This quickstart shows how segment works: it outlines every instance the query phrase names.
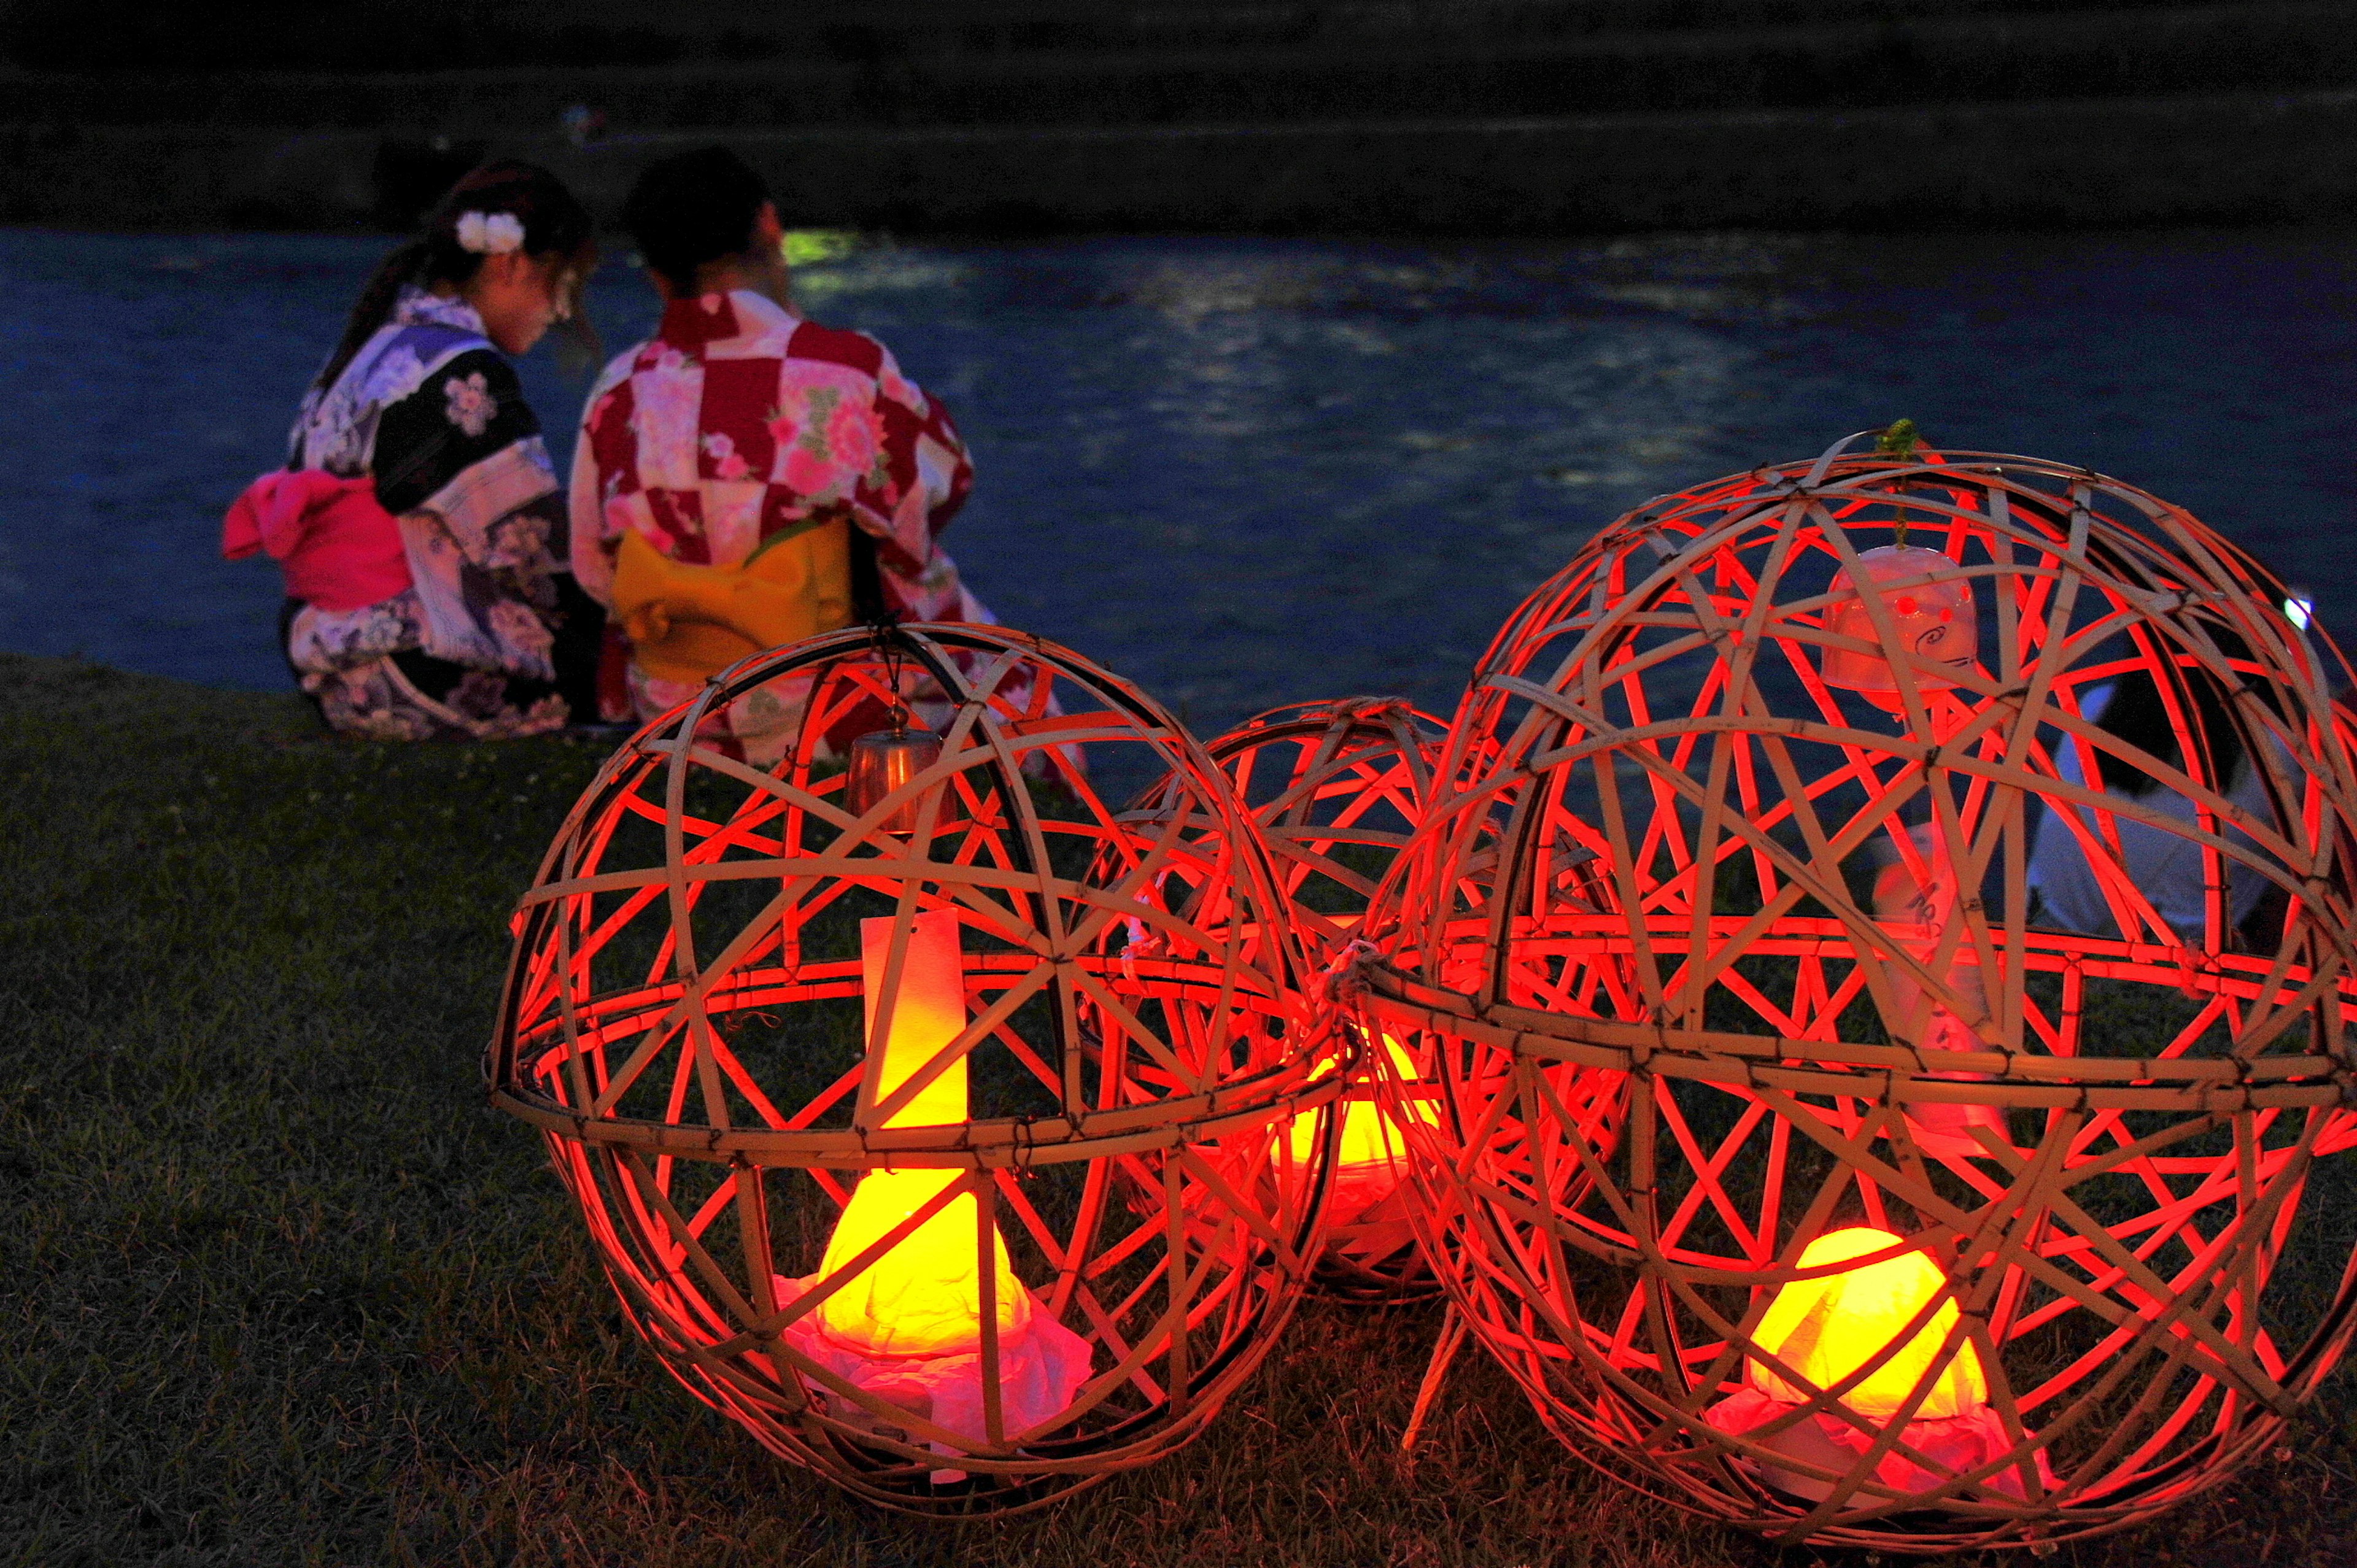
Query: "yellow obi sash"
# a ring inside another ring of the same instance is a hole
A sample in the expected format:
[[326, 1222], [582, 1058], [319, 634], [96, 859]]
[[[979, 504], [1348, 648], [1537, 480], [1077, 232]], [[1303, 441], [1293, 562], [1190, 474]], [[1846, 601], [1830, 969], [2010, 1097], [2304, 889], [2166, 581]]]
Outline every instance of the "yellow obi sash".
[[848, 519], [837, 518], [770, 538], [743, 564], [726, 567], [671, 561], [633, 528], [623, 532], [613, 582], [613, 606], [641, 670], [658, 679], [692, 683], [703, 681], [751, 653], [845, 627], [852, 620]]

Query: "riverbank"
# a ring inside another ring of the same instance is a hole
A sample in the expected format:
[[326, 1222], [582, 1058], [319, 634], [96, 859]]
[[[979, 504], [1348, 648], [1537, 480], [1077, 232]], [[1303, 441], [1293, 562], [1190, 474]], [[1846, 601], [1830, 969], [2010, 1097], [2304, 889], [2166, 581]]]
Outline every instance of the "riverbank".
[[1615, 1488], [1555, 1452], [1501, 1374], [1468, 1358], [1415, 1465], [1394, 1454], [1436, 1315], [1314, 1309], [1210, 1436], [1176, 1458], [1046, 1514], [997, 1526], [936, 1528], [868, 1509], [780, 1463], [678, 1389], [630, 1333], [535, 1137], [484, 1104], [479, 1066], [506, 955], [505, 913], [601, 753], [560, 740], [410, 747], [332, 741], [293, 697], [222, 693], [83, 663], [0, 654], [0, 1208], [13, 1281], [0, 1319], [0, 1563], [585, 1565], [849, 1568], [900, 1565], [1531, 1563], [1589, 1539], [1596, 1565], [1726, 1563], [1725, 1538]]
[[608, 211], [646, 161], [679, 147], [725, 138], [765, 170], [793, 223], [925, 233], [1130, 232], [1545, 234], [1712, 228], [1876, 230], [2343, 220], [2357, 205], [2357, 91], [1815, 110], [1219, 125], [673, 130], [619, 134], [581, 146], [553, 132], [429, 137], [357, 131], [136, 124], [0, 124], [0, 222], [100, 229], [351, 228], [396, 223], [426, 190], [482, 156], [508, 153], [546, 161]]
[[[867, 1510], [777, 1462], [674, 1387], [629, 1334], [534, 1140], [483, 1105], [477, 1065], [505, 960], [504, 913], [599, 754], [565, 741], [408, 747], [330, 741], [293, 697], [227, 693], [65, 660], [0, 655], [0, 1232], [10, 1237], [11, 1288], [1, 1320], [0, 1562], [28, 1564], [638, 1564], [647, 1568], [1082, 1567], [1581, 1564], [1581, 1568], [1774, 1568], [1779, 1553], [1689, 1520], [1598, 1477], [1554, 1445], [1505, 1378], [1479, 1355], [1462, 1358], [1413, 1464], [1395, 1453], [1435, 1314], [1308, 1307], [1268, 1367], [1193, 1448], [1050, 1511], [992, 1527], [934, 1528]], [[2344, 1377], [2277, 1460], [2146, 1530], [2061, 1550], [2054, 1568], [2344, 1563], [2357, 1549], [2357, 1457]]]

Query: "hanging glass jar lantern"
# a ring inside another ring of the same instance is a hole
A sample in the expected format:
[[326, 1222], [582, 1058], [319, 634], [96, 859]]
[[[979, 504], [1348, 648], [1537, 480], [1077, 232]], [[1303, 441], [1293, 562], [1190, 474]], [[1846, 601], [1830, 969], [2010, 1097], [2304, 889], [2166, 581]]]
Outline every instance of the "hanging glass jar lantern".
[[[920, 727], [912, 727], [906, 707], [895, 706], [889, 726], [856, 736], [850, 745], [845, 807], [856, 815], [866, 817], [895, 791], [902, 789], [941, 760], [942, 737]], [[922, 798], [912, 795], [876, 825], [876, 832], [901, 835], [916, 833]], [[954, 811], [953, 800], [943, 802]]]
[[[911, 673], [901, 639], [894, 632], [871, 633], [871, 644], [889, 716], [884, 727], [856, 735], [850, 743], [844, 805], [856, 816], [866, 817], [897, 791], [903, 790], [940, 762], [943, 737], [911, 721], [909, 701]], [[877, 832], [905, 838], [919, 832], [922, 807], [931, 802], [938, 827], [958, 821], [959, 804], [957, 791], [937, 789], [911, 794], [876, 826]]]

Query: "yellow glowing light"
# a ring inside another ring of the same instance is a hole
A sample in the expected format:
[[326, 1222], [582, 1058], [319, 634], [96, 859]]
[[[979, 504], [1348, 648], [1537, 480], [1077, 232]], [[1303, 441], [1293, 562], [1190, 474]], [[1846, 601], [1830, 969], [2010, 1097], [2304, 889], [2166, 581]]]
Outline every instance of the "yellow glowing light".
[[[1401, 1157], [1403, 1150], [1399, 1131], [1372, 1100], [1347, 1099], [1342, 1103], [1343, 1123], [1336, 1161], [1338, 1173], [1347, 1173], [1390, 1165]], [[1297, 1161], [1307, 1161], [1314, 1149], [1317, 1123], [1315, 1112], [1294, 1118], [1290, 1131], [1291, 1152]], [[1400, 1080], [1412, 1083], [1416, 1079], [1415, 1067], [1404, 1047], [1387, 1035], [1382, 1037], [1386, 1056]], [[1430, 1109], [1418, 1104], [1410, 1113], [1412, 1118], [1430, 1124]]]
[[[979, 1347], [982, 1304], [974, 1198], [962, 1193], [896, 1243], [882, 1256], [821, 1305], [818, 1313], [829, 1336], [880, 1356], [918, 1357], [975, 1351]], [[832, 1275], [963, 1175], [956, 1170], [872, 1172], [861, 1180], [837, 1224], [821, 1264], [821, 1276]], [[1003, 1242], [993, 1235], [997, 1326], [1003, 1337], [1012, 1337], [1025, 1327], [1030, 1316], [1031, 1298], [1012, 1272]]]
[[[1375, 1101], [1351, 1097], [1340, 1101], [1342, 1122], [1333, 1176], [1337, 1188], [1329, 1211], [1331, 1219], [1344, 1224], [1389, 1195], [1397, 1187], [1405, 1144], [1398, 1127]], [[1297, 1162], [1307, 1163], [1314, 1154], [1318, 1127], [1318, 1114], [1311, 1112], [1293, 1118], [1287, 1133], [1291, 1155]], [[1381, 1039], [1392, 1069], [1403, 1082], [1415, 1081], [1415, 1066], [1405, 1048], [1387, 1035]], [[1407, 1112], [1412, 1119], [1431, 1124], [1431, 1108], [1418, 1103]]]
[[780, 243], [783, 255], [790, 265], [799, 266], [833, 262], [849, 255], [856, 246], [856, 236], [854, 231], [842, 230], [790, 230], [783, 232]]
[[[1857, 1268], [1790, 1283], [1780, 1288], [1753, 1337], [1755, 1343], [1822, 1391], [1846, 1378], [1894, 1341], [1945, 1283], [1941, 1271], [1920, 1251], [1910, 1251]], [[1958, 1318], [1957, 1305], [1950, 1300], [1942, 1302], [1923, 1326], [1878, 1368], [1841, 1397], [1841, 1403], [1860, 1415], [1889, 1418], [1901, 1409], [1933, 1362]], [[1966, 1341], [1939, 1374], [1913, 1419], [1945, 1419], [1970, 1414], [1985, 1407], [1988, 1390], [1976, 1348]], [[1903, 1239], [1879, 1228], [1856, 1227], [1830, 1232], [1811, 1242], [1801, 1254], [1801, 1267], [1817, 1268], [1903, 1245]], [[1811, 1397], [1754, 1359], [1748, 1373], [1753, 1386], [1770, 1398], [1800, 1404]]]
[[[916, 915], [884, 1036], [877, 1042], [877, 1015], [896, 920], [890, 917], [862, 920], [863, 977], [873, 1069], [862, 1083], [857, 1120], [864, 1125], [892, 1127], [951, 1125], [967, 1119], [967, 1066], [961, 1058], [914, 1094], [908, 1104], [877, 1118], [877, 1107], [958, 1037], [966, 1022], [957, 914], [946, 909]], [[816, 1311], [828, 1336], [877, 1355], [923, 1358], [978, 1349], [983, 1306], [975, 1199], [960, 1193], [824, 1301]], [[830, 1238], [819, 1273], [831, 1277], [966, 1174], [954, 1168], [871, 1172], [861, 1179]], [[1009, 1337], [1028, 1326], [1034, 1304], [1012, 1271], [1003, 1241], [993, 1231], [992, 1247], [996, 1324]]]
[[1354, 1100], [1345, 1103], [1343, 1123], [1337, 1157], [1339, 1166], [1345, 1171], [1391, 1164], [1400, 1153], [1397, 1137], [1392, 1123], [1377, 1105], [1370, 1101]]

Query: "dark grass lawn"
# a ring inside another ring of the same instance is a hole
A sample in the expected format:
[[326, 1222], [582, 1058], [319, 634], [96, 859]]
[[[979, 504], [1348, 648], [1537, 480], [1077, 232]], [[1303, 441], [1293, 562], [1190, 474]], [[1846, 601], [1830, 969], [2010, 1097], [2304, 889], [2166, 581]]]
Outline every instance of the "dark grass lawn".
[[[483, 1105], [478, 1069], [505, 953], [504, 915], [598, 753], [567, 742], [407, 748], [330, 741], [294, 699], [220, 693], [74, 662], [0, 656], [0, 1563], [136, 1563], [897, 1564], [1807, 1564], [1605, 1483], [1555, 1445], [1503, 1377], [1475, 1353], [1464, 1358], [1413, 1465], [1395, 1451], [1436, 1313], [1308, 1307], [1262, 1374], [1194, 1448], [1042, 1514], [996, 1525], [931, 1526], [868, 1510], [774, 1459], [676, 1388], [630, 1337], [534, 1137]], [[2061, 1551], [2055, 1564], [2357, 1563], [2357, 1419], [2343, 1379], [2277, 1464], [2140, 1533]]]

